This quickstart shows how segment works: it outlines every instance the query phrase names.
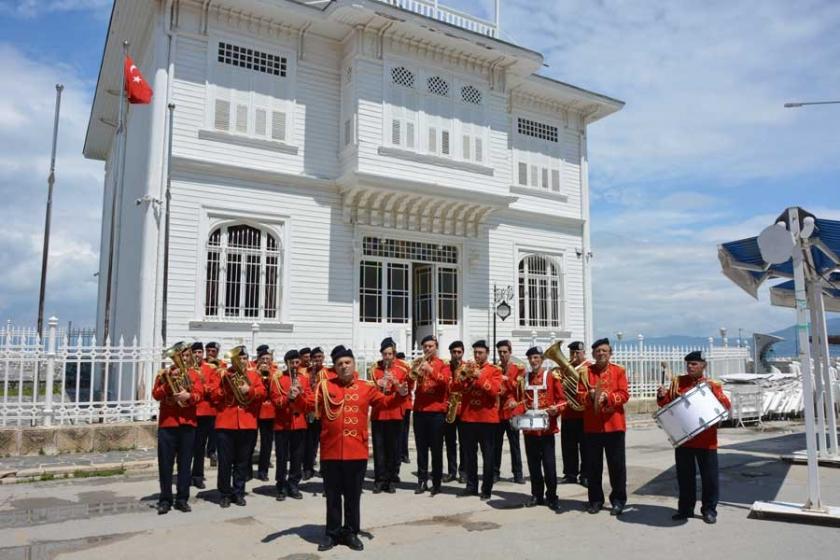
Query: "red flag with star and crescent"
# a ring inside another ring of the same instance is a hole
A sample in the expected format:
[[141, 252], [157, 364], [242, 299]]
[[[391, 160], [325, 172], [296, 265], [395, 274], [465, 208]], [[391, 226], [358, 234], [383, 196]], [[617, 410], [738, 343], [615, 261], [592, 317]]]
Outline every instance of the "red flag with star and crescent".
[[130, 104], [150, 104], [153, 95], [153, 91], [138, 69], [129, 56], [125, 56], [124, 67], [124, 86], [127, 98]]

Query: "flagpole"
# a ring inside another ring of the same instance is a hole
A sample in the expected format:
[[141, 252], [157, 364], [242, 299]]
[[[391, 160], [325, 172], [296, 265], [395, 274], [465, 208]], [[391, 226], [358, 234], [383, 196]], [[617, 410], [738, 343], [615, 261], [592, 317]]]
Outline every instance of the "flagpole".
[[169, 115], [168, 132], [167, 163], [167, 171], [165, 197], [165, 217], [163, 269], [162, 304], [162, 314], [161, 335], [163, 343], [163, 347], [166, 347], [167, 335], [168, 280], [169, 268], [170, 215], [172, 166], [171, 168], [173, 136], [173, 124], [175, 105], [174, 103], [169, 103], [168, 108]]
[[43, 320], [45, 301], [45, 294], [50, 236], [52, 200], [55, 180], [55, 166], [61, 101], [61, 97], [64, 86], [61, 84], [56, 84], [56, 98], [52, 144], [51, 153], [50, 170], [48, 178], [48, 190], [43, 247], [39, 299], [38, 315], [37, 320], [37, 331], [39, 336], [43, 337]]
[[118, 126], [116, 134], [121, 142], [117, 156], [117, 169], [114, 176], [111, 205], [108, 258], [108, 264], [106, 280], [105, 306], [102, 339], [103, 343], [107, 340], [110, 333], [111, 303], [113, 276], [113, 270], [117, 200], [117, 192], [122, 188], [124, 167], [124, 159], [123, 155], [126, 146], [125, 137], [125, 85], [126, 76], [125, 71], [125, 61], [128, 53], [129, 41], [123, 41], [122, 80], [120, 87], [120, 93], [118, 115]]

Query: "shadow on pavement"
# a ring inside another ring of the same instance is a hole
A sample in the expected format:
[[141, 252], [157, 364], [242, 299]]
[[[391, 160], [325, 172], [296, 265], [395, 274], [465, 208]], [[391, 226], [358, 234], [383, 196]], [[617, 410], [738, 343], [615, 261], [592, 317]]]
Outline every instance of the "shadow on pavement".
[[[631, 503], [626, 506], [623, 514], [617, 518], [621, 523], [637, 524], [663, 528], [676, 527], [686, 524], [687, 521], [675, 521], [670, 518], [676, 511], [674, 507], [670, 507], [647, 504], [635, 504]], [[603, 515], [606, 510], [598, 515]]]
[[268, 534], [260, 541], [263, 543], [269, 543], [284, 536], [295, 535], [299, 537], [303, 540], [309, 543], [316, 544], [320, 543], [324, 538], [324, 525], [305, 524], [288, 528], [281, 531]]

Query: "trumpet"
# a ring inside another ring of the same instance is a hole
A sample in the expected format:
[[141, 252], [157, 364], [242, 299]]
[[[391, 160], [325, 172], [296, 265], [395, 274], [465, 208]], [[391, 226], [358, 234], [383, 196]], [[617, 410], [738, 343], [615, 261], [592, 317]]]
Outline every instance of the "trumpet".
[[241, 364], [240, 356], [244, 350], [244, 346], [238, 346], [226, 353], [225, 358], [231, 362], [231, 368], [222, 376], [227, 380], [237, 404], [241, 406], [246, 406], [251, 403], [251, 398], [241, 390], [241, 386], [248, 383], [246, 370]]
[[[165, 350], [165, 356], [172, 360], [177, 372], [173, 372], [171, 367], [164, 368], [161, 372], [170, 391], [173, 396], [191, 388], [191, 383], [188, 372], [190, 368], [187, 363], [183, 360], [182, 353], [184, 350], [184, 342], [179, 342]], [[183, 407], [189, 406], [186, 402], [177, 401], [178, 406]]]
[[425, 375], [422, 370], [422, 365], [428, 361], [425, 356], [420, 356], [411, 361], [410, 365], [409, 376], [410, 379], [415, 382], [417, 381]]

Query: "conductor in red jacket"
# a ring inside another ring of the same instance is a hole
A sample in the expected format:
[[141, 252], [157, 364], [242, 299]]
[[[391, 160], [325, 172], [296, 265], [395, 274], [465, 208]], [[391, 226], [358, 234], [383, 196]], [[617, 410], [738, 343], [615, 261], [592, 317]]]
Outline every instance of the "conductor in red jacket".
[[[717, 427], [715, 424], [675, 449], [676, 470], [679, 490], [678, 511], [671, 518], [676, 521], [682, 521], [693, 517], [696, 503], [696, 472], [695, 465], [699, 468], [702, 487], [702, 498], [701, 513], [704, 521], [709, 524], [716, 523], [719, 488]], [[720, 384], [704, 376], [706, 362], [699, 350], [685, 355], [685, 360], [687, 373], [676, 378], [670, 387], [660, 387], [657, 392], [658, 406], [663, 407], [682, 394], [701, 384], [707, 383], [715, 396], [726, 409], [731, 409], [731, 403], [724, 393]]]
[[[363, 544], [358, 537], [360, 530], [360, 497], [368, 459], [368, 428], [369, 408], [386, 406], [408, 394], [408, 388], [405, 383], [394, 389], [380, 390], [374, 382], [358, 379], [353, 352], [343, 346], [338, 346], [331, 353], [336, 375], [322, 378], [318, 383], [315, 390], [307, 399], [309, 407], [314, 407], [315, 413], [321, 420], [321, 467], [326, 498], [326, 538], [318, 547], [318, 551], [326, 551], [338, 544], [344, 544], [354, 550], [363, 550]], [[291, 387], [288, 397], [293, 400], [299, 398], [302, 393], [299, 387]]]

